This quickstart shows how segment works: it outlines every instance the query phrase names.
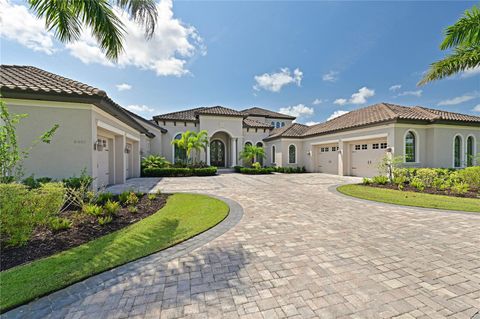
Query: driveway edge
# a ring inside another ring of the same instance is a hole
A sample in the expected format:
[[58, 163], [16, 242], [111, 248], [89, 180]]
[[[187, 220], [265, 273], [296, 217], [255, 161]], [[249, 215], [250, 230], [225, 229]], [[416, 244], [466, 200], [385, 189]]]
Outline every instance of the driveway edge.
[[44, 318], [54, 311], [58, 311], [67, 306], [104, 289], [120, 283], [128, 278], [136, 276], [137, 271], [154, 269], [154, 265], [160, 263], [165, 263], [171, 260], [191, 252], [201, 247], [225, 233], [239, 223], [243, 216], [244, 212], [242, 206], [233, 200], [216, 195], [204, 194], [205, 195], [221, 200], [229, 206], [229, 213], [220, 223], [205, 231], [176, 245], [109, 270], [93, 276], [33, 301], [13, 309], [1, 315], [1, 319], [20, 318]]

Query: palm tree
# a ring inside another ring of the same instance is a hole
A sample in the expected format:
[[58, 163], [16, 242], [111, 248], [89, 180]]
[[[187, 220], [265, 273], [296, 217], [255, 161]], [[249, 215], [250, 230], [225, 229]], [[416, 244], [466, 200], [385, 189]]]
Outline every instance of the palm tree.
[[243, 151], [240, 154], [241, 157], [249, 163], [253, 163], [254, 160], [259, 158], [265, 158], [265, 152], [263, 148], [263, 147], [256, 146], [254, 145], [246, 144]]
[[108, 58], [113, 61], [117, 60], [119, 55], [123, 50], [123, 41], [124, 25], [114, 11], [112, 5], [114, 5], [127, 12], [131, 19], [141, 24], [145, 27], [145, 34], [148, 39], [152, 37], [156, 26], [157, 18], [156, 0], [27, 0], [30, 5], [30, 9], [40, 18], [45, 18], [46, 23], [46, 27], [49, 31], [53, 29], [55, 35], [60, 41], [65, 43], [72, 42], [79, 39], [84, 27], [89, 27], [93, 35]]
[[429, 82], [443, 78], [466, 70], [480, 66], [480, 10], [477, 6], [473, 6], [470, 10], [466, 10], [464, 14], [454, 25], [450, 26], [446, 29], [444, 40], [440, 46], [440, 50], [446, 50], [453, 47], [453, 53], [441, 60], [431, 64], [430, 68], [427, 73], [417, 85], [423, 85]]
[[174, 145], [186, 151], [187, 160], [191, 158], [192, 151], [199, 152], [202, 150], [206, 150], [208, 143], [208, 134], [206, 130], [203, 130], [197, 133], [192, 131], [187, 131], [182, 134], [180, 139], [176, 139], [171, 142]]

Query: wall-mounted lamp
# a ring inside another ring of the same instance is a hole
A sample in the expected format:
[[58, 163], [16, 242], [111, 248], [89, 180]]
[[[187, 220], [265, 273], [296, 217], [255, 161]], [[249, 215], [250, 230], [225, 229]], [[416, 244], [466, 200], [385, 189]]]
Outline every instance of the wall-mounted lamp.
[[311, 156], [312, 154], [311, 150], [310, 149], [307, 153], [308, 156]]
[[386, 150], [387, 153], [392, 153], [393, 151], [392, 147], [388, 147]]

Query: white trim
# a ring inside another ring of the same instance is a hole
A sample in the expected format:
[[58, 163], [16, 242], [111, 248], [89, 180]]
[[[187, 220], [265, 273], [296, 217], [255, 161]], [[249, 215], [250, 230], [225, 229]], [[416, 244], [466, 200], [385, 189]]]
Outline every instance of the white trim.
[[[233, 135], [232, 133], [227, 130], [222, 128], [222, 129], [215, 130], [213, 133], [209, 134], [211, 139], [211, 136], [212, 138], [214, 134], [221, 132], [226, 133], [228, 134], [230, 138], [236, 138], [234, 137], [238, 138], [238, 137]], [[240, 136], [243, 137], [243, 136], [244, 135]]]
[[467, 156], [468, 139], [471, 137], [473, 138], [473, 158], [472, 163], [474, 167], [476, 164], [476, 160], [477, 148], [476, 139], [474, 135], [472, 134], [468, 134], [465, 140], [465, 146], [464, 150], [465, 156], [465, 166], [467, 166], [468, 157]]
[[128, 133], [126, 133], [126, 137], [131, 140], [138, 142], [140, 141], [140, 139]]
[[[460, 133], [456, 133], [453, 138], [452, 143], [452, 167], [455, 168], [461, 168], [465, 166], [464, 159], [464, 141], [463, 137]], [[460, 162], [460, 166], [455, 166], [455, 141], [457, 136], [460, 137], [460, 156], [459, 160]]]
[[120, 135], [124, 135], [128, 134], [126, 132], [119, 129], [111, 125], [101, 121], [102, 120], [96, 120], [96, 124], [98, 128], [99, 127], [107, 130]]
[[314, 143], [310, 143], [311, 146], [315, 146], [329, 144], [333, 144], [338, 143], [341, 141], [338, 139], [334, 139], [336, 140], [330, 140]]
[[29, 107], [29, 106], [57, 108], [72, 109], [93, 110], [94, 105], [89, 103], [62, 102], [57, 101], [41, 100], [16, 99], [16, 98], [2, 98], [4, 102], [8, 105], [22, 106]]
[[250, 140], [246, 140], [243, 144], [244, 148], [246, 144], [249, 143], [251, 143], [249, 144], [253, 146], [254, 145], [252, 141]]
[[444, 124], [430, 124], [426, 125], [422, 124], [423, 125], [417, 124], [409, 124], [397, 123], [396, 122], [395, 127], [402, 128], [411, 128], [412, 126], [419, 129], [424, 128], [426, 129], [431, 128], [440, 128], [457, 129], [472, 130], [476, 130], [480, 131], [480, 127], [475, 126], [463, 125], [458, 125], [454, 124], [450, 125]]
[[[418, 132], [415, 129], [409, 128], [404, 133], [402, 141], [403, 149], [403, 163], [408, 165], [417, 164], [421, 163], [420, 158], [419, 150], [420, 140]], [[414, 139], [415, 145], [415, 158], [413, 162], [407, 162], [406, 159], [406, 145], [405, 140], [408, 133], [408, 132], [412, 132], [414, 134], [415, 140]], [[387, 146], [388, 148], [388, 143]]]
[[341, 141], [345, 142], [349, 142], [363, 140], [368, 140], [382, 138], [387, 138], [389, 134], [387, 133], [379, 133], [381, 134], [363, 135], [365, 136], [346, 138], [342, 138]]
[[[295, 144], [292, 143], [288, 145], [287, 152], [287, 163], [290, 164], [296, 164], [298, 163], [297, 156], [298, 156], [297, 147]], [[290, 162], [290, 146], [294, 146], [295, 150], [295, 162], [293, 163]]]

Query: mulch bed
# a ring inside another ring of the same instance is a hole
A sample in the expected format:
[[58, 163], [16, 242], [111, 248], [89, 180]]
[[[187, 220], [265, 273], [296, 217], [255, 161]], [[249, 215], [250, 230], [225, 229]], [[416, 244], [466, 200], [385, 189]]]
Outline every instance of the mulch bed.
[[[438, 190], [434, 188], [426, 188], [422, 191], [420, 191], [416, 188], [409, 185], [404, 185], [402, 191], [408, 191], [412, 192], [425, 193], [439, 195], [443, 195], [455, 197], [470, 198], [479, 198], [480, 200], [480, 193], [479, 191], [475, 191], [469, 190], [467, 193], [463, 194], [456, 194], [452, 192], [449, 190]], [[399, 190], [399, 189], [396, 185], [392, 184], [387, 184], [383, 185], [377, 184], [373, 184], [371, 185], [367, 185], [371, 187], [383, 188], [388, 189]]]
[[145, 195], [141, 197], [137, 206], [137, 213], [130, 213], [126, 207], [122, 207], [110, 223], [103, 225], [99, 225], [96, 217], [92, 216], [76, 211], [68, 211], [64, 212], [59, 216], [69, 218], [73, 223], [72, 227], [68, 229], [54, 232], [47, 228], [40, 228], [36, 229], [30, 241], [25, 246], [6, 248], [2, 247], [1, 254], [0, 271], [1, 271], [57, 253], [77, 246], [120, 229], [137, 222], [155, 213], [165, 205], [168, 195], [162, 194], [151, 200]]

